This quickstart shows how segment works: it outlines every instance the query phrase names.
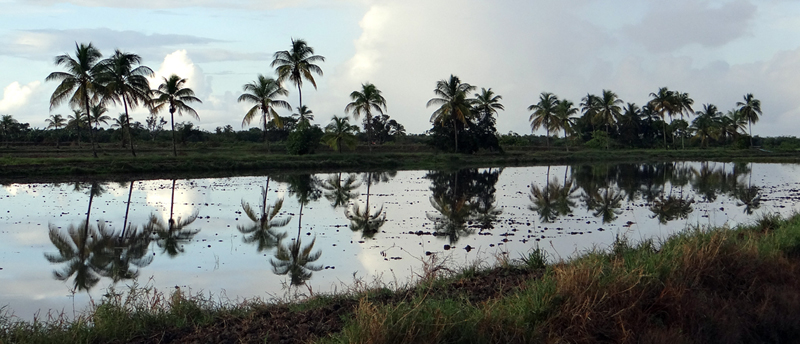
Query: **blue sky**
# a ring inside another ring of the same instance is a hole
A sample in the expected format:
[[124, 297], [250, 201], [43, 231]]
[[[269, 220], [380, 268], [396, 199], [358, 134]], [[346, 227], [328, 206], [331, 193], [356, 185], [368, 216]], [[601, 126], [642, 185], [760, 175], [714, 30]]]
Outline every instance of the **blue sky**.
[[[437, 81], [455, 74], [468, 84], [492, 89], [503, 97], [506, 110], [498, 115], [499, 132], [530, 133], [527, 106], [537, 101], [540, 92], [547, 91], [577, 103], [587, 94], [612, 89], [624, 100], [642, 105], [661, 86], [691, 94], [697, 111], [710, 102], [726, 112], [748, 92], [761, 99], [764, 116], [752, 130], [759, 135], [796, 135], [800, 111], [800, 2], [787, 0], [735, 1], [576, 0], [546, 1], [415, 0], [399, 1], [363, 0], [292, 0], [270, 1], [172, 0], [112, 1], [0, 0], [0, 114], [9, 114], [38, 128], [51, 113], [70, 114], [65, 106], [50, 110], [47, 102], [56, 85], [43, 79], [58, 68], [52, 64], [54, 56], [73, 52], [75, 42], [92, 42], [107, 56], [116, 48], [139, 54], [161, 76], [175, 72], [187, 79], [204, 103], [195, 106], [202, 120], [194, 122], [206, 131], [229, 124], [239, 129], [248, 105], [236, 103], [242, 85], [255, 79], [258, 73], [272, 76], [271, 60], [273, 52], [288, 49], [291, 38], [304, 38], [325, 60], [317, 91], [307, 83], [303, 90], [304, 103], [314, 111], [317, 123], [325, 125], [332, 115], [342, 115], [350, 93], [365, 82], [373, 82], [387, 98], [388, 114], [406, 126], [409, 133], [420, 133], [430, 128], [431, 109], [424, 107]], [[287, 84], [291, 106], [297, 106], [297, 92]], [[147, 113], [138, 108], [133, 119], [143, 122]], [[113, 116], [122, 109], [110, 109]]]

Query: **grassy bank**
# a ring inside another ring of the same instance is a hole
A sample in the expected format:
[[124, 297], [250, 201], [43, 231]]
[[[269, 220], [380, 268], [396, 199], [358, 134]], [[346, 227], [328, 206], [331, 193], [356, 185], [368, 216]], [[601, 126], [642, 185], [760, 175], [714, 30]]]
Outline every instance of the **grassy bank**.
[[34, 148], [0, 149], [0, 178], [4, 180], [17, 180], [32, 177], [42, 179], [65, 176], [74, 177], [106, 177], [122, 175], [149, 176], [163, 174], [200, 175], [235, 175], [293, 170], [321, 171], [387, 169], [399, 170], [416, 169], [444, 169], [460, 167], [513, 166], [543, 164], [560, 164], [584, 162], [629, 162], [684, 160], [714, 160], [727, 161], [740, 160], [755, 161], [800, 162], [800, 152], [769, 152], [758, 150], [731, 150], [723, 149], [689, 150], [582, 150], [569, 152], [552, 150], [510, 149], [503, 154], [490, 152], [471, 155], [442, 153], [431, 151], [422, 146], [386, 147], [371, 153], [363, 151], [339, 153], [325, 151], [312, 155], [296, 156], [278, 153], [268, 153], [261, 145], [242, 145], [226, 147], [199, 147], [183, 149], [176, 158], [163, 149], [141, 149], [134, 158], [128, 151], [116, 149], [104, 149], [98, 158], [94, 158], [84, 149], [40, 151]]
[[534, 251], [519, 261], [502, 260], [495, 268], [465, 267], [456, 274], [430, 260], [415, 285], [392, 291], [378, 288], [337, 296], [316, 296], [299, 303], [266, 304], [259, 302], [232, 304], [214, 302], [207, 298], [184, 295], [179, 289], [167, 295], [147, 288], [135, 288], [129, 297], [109, 297], [92, 312], [74, 321], [22, 323], [0, 316], [0, 343], [123, 342], [263, 342], [301, 343], [315, 340], [327, 343], [524, 343], [536, 342], [612, 343], [697, 343], [794, 342], [800, 333], [800, 215], [785, 220], [767, 216], [750, 227], [687, 230], [660, 243], [646, 242], [633, 245], [621, 239], [609, 248], [585, 253], [570, 262], [548, 264], [542, 251]]

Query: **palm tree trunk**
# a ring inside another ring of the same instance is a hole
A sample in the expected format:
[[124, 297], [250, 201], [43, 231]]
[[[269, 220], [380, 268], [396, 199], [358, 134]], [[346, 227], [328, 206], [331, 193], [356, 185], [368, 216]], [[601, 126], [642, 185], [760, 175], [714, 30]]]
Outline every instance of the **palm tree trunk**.
[[565, 139], [566, 151], [569, 152], [569, 144], [567, 136], [567, 133], [565, 129], [564, 137]]
[[300, 208], [298, 224], [298, 232], [297, 234], [298, 242], [300, 237], [301, 232], [302, 216], [303, 212], [304, 202], [300, 201], [301, 206]]
[[91, 185], [90, 188], [89, 192], [90, 196], [89, 203], [87, 211], [86, 221], [84, 231], [84, 235], [85, 241], [87, 237], [88, 239], [88, 233], [90, 217], [91, 209], [92, 204], [94, 195], [93, 188], [94, 185]]
[[[302, 108], [302, 96], [301, 87], [299, 83], [297, 85], [298, 89], [299, 99], [299, 108]], [[301, 115], [302, 117], [302, 114]]]
[[454, 152], [457, 153], [458, 153], [458, 130], [456, 121], [453, 119], [454, 130], [455, 144], [455, 148]]
[[752, 149], [753, 145], [752, 126], [752, 121], [748, 121], [749, 130], [750, 142], [750, 146]]
[[170, 211], [169, 222], [169, 231], [172, 232], [174, 225], [174, 195], [175, 187], [176, 183], [176, 179], [172, 179], [171, 198]]
[[134, 148], [133, 141], [132, 143], [133, 138], [129, 115], [128, 112], [128, 108], [126, 99], [123, 95], [123, 102], [125, 113], [127, 125], [129, 136], [129, 140], [131, 151], [133, 156], [136, 157], [136, 154]]
[[549, 127], [546, 127], [546, 147], [549, 148]]
[[123, 228], [122, 233], [121, 231], [120, 237], [124, 238], [125, 237], [125, 233], [127, 228], [129, 211], [130, 206], [131, 198], [134, 182], [133, 179], [130, 183], [128, 199], [126, 205], [126, 211], [124, 219]]
[[[93, 157], [96, 158], [98, 157], [95, 147], [94, 138], [93, 133], [91, 127], [91, 122], [89, 122], [90, 142], [91, 142], [92, 150]], [[90, 111], [88, 94], [84, 94], [84, 101], [87, 113], [86, 114], [88, 120], [90, 117]], [[80, 121], [78, 121], [78, 126], [80, 126]]]
[[267, 135], [267, 116], [268, 110], [264, 112], [263, 119], [263, 139], [267, 146], [268, 154], [270, 151], [270, 144]]
[[365, 119], [364, 124], [367, 130], [367, 143], [369, 148], [369, 152], [371, 152], [372, 148], [371, 121], [370, 116], [371, 118], [371, 114], [367, 110], [367, 115]]
[[174, 111], [171, 107], [170, 111], [171, 117], [172, 137], [173, 149], [173, 153], [175, 157], [177, 156], [176, 145], [175, 135], [174, 116]]
[[667, 149], [667, 143], [666, 139], [667, 133], [667, 127], [666, 122], [664, 117], [662, 115], [662, 119], [664, 123], [664, 130], [663, 134], [664, 142], [664, 149]]

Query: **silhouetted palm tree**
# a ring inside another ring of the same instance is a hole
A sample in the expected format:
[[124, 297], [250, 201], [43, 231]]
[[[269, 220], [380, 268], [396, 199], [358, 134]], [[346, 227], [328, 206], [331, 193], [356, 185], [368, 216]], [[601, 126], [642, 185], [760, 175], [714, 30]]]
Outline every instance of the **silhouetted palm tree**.
[[[88, 119], [91, 106], [90, 100], [98, 98], [98, 92], [101, 87], [96, 80], [100, 70], [100, 64], [97, 63], [103, 55], [91, 44], [76, 44], [75, 58], [66, 54], [57, 56], [54, 63], [58, 66], [63, 66], [67, 72], [53, 72], [46, 77], [45, 81], [61, 81], [50, 98], [50, 110], [66, 101], [72, 106], [84, 110]], [[93, 156], [97, 157], [93, 134], [90, 129], [90, 137]]]
[[569, 140], [568, 136], [573, 133], [576, 119], [574, 116], [578, 113], [578, 109], [574, 107], [574, 102], [562, 98], [558, 103], [555, 110], [555, 128], [564, 132], [566, 151], [569, 151]]
[[[153, 71], [149, 67], [141, 65], [141, 57], [137, 55], [116, 50], [112, 56], [104, 60], [99, 63], [100, 71], [97, 78], [104, 88], [102, 103], [122, 103], [126, 117], [126, 123], [130, 125], [131, 122], [128, 110], [136, 107], [140, 102], [146, 104], [150, 101], [150, 96], [151, 92], [147, 78], [153, 76]], [[134, 136], [130, 134], [131, 128], [128, 126], [130, 144], [132, 155], [136, 156], [132, 140]]]
[[367, 83], [362, 85], [362, 91], [353, 91], [350, 95], [352, 102], [345, 107], [345, 112], [348, 113], [352, 112], [355, 120], [357, 120], [361, 114], [365, 114], [364, 122], [364, 126], [367, 131], [367, 136], [368, 146], [371, 152], [372, 140], [372, 127], [371, 122], [373, 118], [372, 113], [373, 110], [382, 116], [386, 108], [386, 99], [381, 95], [381, 91], [373, 84]]
[[651, 99], [648, 104], [654, 112], [658, 113], [664, 122], [664, 148], [667, 147], [666, 139], [667, 133], [667, 126], [666, 117], [672, 117], [674, 113], [680, 111], [679, 105], [676, 102], [675, 93], [669, 90], [665, 87], [660, 87], [657, 93], [650, 93]]
[[481, 87], [481, 92], [474, 94], [475, 98], [474, 107], [475, 111], [483, 118], [497, 114], [499, 110], [504, 110], [504, 106], [500, 102], [503, 96], [497, 95], [493, 92], [491, 88], [487, 89]]
[[263, 129], [263, 140], [269, 145], [267, 134], [267, 124], [270, 119], [278, 127], [284, 127], [280, 117], [275, 110], [276, 107], [291, 110], [290, 104], [284, 100], [276, 99], [279, 96], [284, 96], [288, 95], [288, 91], [284, 88], [275, 80], [259, 74], [256, 80], [243, 86], [244, 93], [239, 96], [238, 102], [246, 102], [255, 104], [245, 115], [242, 122], [242, 127], [248, 125], [255, 117], [259, 111], [261, 114]]
[[46, 121], [47, 125], [46, 129], [53, 129], [56, 137], [57, 148], [60, 148], [60, 134], [59, 130], [66, 125], [66, 121], [61, 114], [54, 114], [49, 117]]
[[334, 115], [331, 122], [325, 127], [325, 133], [322, 137], [321, 140], [333, 149], [341, 153], [343, 144], [351, 149], [355, 146], [357, 139], [355, 135], [358, 131], [358, 127], [354, 125], [350, 125], [348, 116], [338, 117]]
[[556, 115], [559, 102], [556, 96], [548, 92], [544, 92], [540, 94], [539, 101], [537, 104], [533, 104], [528, 107], [528, 111], [533, 111], [529, 119], [533, 131], [537, 130], [543, 126], [546, 130], [546, 144], [549, 148], [549, 133], [551, 129], [556, 130], [558, 129]]
[[467, 97], [468, 92], [473, 91], [476, 87], [461, 82], [457, 76], [451, 75], [449, 79], [445, 79], [438, 81], [434, 90], [436, 97], [431, 99], [427, 102], [426, 107], [435, 106], [440, 106], [433, 113], [430, 120], [432, 122], [438, 122], [443, 124], [448, 121], [452, 122], [454, 130], [455, 152], [458, 152], [458, 123], [466, 124], [468, 117], [471, 116], [471, 107], [474, 102], [474, 100]]
[[270, 67], [275, 67], [278, 77], [277, 82], [282, 83], [288, 79], [298, 88], [299, 100], [299, 108], [303, 108], [301, 87], [304, 79], [310, 82], [316, 90], [317, 86], [312, 73], [322, 76], [323, 72], [321, 68], [314, 63], [319, 62], [325, 62], [325, 57], [318, 55], [314, 55], [314, 49], [308, 46], [304, 39], [292, 39], [291, 48], [290, 50], [276, 52], [273, 57], [274, 59]]
[[749, 93], [744, 96], [743, 102], [737, 102], [735, 106], [738, 106], [741, 117], [748, 123], [749, 129], [750, 142], [750, 146], [753, 147], [752, 128], [752, 124], [757, 122], [759, 119], [759, 117], [762, 113], [761, 108], [761, 104], [760, 100], [754, 98], [753, 94]]
[[164, 82], [157, 89], [152, 91], [154, 96], [152, 103], [151, 113], [157, 113], [167, 106], [171, 116], [173, 151], [174, 156], [177, 156], [175, 137], [174, 115], [176, 112], [180, 115], [185, 112], [194, 118], [199, 120], [199, 116], [195, 110], [187, 105], [187, 103], [194, 102], [202, 103], [202, 101], [196, 97], [194, 91], [190, 88], [184, 86], [186, 79], [183, 79], [173, 73], [169, 78], [164, 78]]
[[302, 123], [305, 123], [306, 125], [310, 125], [310, 121], [315, 119], [314, 118], [313, 113], [307, 106], [301, 106], [296, 109], [297, 112], [292, 114], [292, 115], [297, 121], [298, 125]]

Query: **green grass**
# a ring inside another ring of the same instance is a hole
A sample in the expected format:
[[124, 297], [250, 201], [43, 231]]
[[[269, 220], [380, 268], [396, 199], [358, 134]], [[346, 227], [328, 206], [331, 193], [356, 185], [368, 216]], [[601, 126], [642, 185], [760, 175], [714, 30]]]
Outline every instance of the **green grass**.
[[148, 147], [139, 150], [136, 157], [132, 157], [128, 151], [115, 148], [104, 148], [97, 158], [93, 158], [86, 147], [81, 149], [71, 148], [61, 151], [52, 149], [42, 150], [35, 147], [0, 149], [0, 178], [83, 176], [106, 177], [123, 174], [146, 175], [173, 174], [205, 176], [209, 174], [228, 175], [294, 170], [317, 171], [388, 169], [393, 170], [426, 169], [450, 169], [462, 167], [486, 167], [604, 162], [637, 162], [683, 160], [753, 161], [760, 162], [800, 162], [800, 154], [796, 152], [764, 152], [757, 150], [706, 149], [700, 150], [582, 150], [568, 152], [557, 150], [544, 150], [511, 148], [504, 154], [488, 152], [470, 155], [441, 153], [433, 151], [423, 146], [391, 146], [372, 153], [362, 151], [339, 153], [323, 150], [316, 155], [294, 156], [281, 153], [267, 153], [262, 145], [251, 144], [214, 147], [183, 147], [177, 157], [172, 156], [170, 148]]

